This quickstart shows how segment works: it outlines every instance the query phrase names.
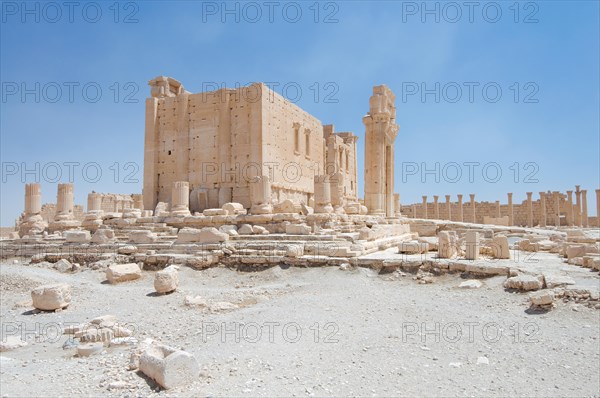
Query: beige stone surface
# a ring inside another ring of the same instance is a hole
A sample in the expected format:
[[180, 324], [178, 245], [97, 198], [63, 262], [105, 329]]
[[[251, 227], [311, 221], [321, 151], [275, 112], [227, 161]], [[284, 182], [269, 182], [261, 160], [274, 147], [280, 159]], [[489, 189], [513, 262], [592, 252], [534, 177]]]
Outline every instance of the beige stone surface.
[[172, 265], [160, 271], [156, 272], [154, 282], [154, 287], [157, 293], [167, 293], [175, 291], [179, 285], [179, 275], [178, 271], [179, 267], [175, 265]]
[[71, 287], [67, 284], [61, 283], [63, 284], [56, 284], [40, 286], [32, 290], [31, 295], [34, 307], [40, 310], [50, 311], [65, 308], [71, 303]]
[[139, 359], [139, 370], [149, 377], [157, 382], [162, 388], [169, 389], [191, 383], [197, 378], [200, 370], [198, 363], [192, 354], [161, 344], [152, 344], [144, 351]]
[[142, 273], [140, 267], [135, 263], [128, 263], [126, 264], [114, 264], [108, 267], [106, 271], [106, 278], [108, 282], [112, 284], [124, 282], [133, 280], [141, 278]]

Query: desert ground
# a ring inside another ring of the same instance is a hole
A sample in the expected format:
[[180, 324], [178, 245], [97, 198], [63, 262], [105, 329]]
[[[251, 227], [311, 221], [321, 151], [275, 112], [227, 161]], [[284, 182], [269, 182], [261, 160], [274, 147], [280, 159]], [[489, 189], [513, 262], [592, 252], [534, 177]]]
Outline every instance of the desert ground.
[[[1, 316], [3, 337], [19, 335], [28, 345], [0, 354], [2, 397], [112, 396], [116, 397], [247, 396], [558, 396], [600, 397], [600, 311], [588, 301], [559, 300], [551, 311], [530, 311], [527, 293], [509, 292], [502, 287], [507, 276], [477, 278], [482, 287], [467, 289], [458, 286], [470, 276], [457, 272], [426, 277], [399, 270], [383, 275], [372, 269], [347, 267], [287, 268], [277, 266], [258, 272], [243, 272], [222, 267], [199, 270], [181, 267], [179, 288], [171, 294], [157, 295], [153, 287], [154, 271], [144, 271], [142, 279], [114, 285], [105, 283], [105, 270], [84, 268], [74, 273], [61, 273], [45, 262], [30, 264], [24, 259], [10, 259], [0, 265]], [[131, 353], [141, 341], [150, 338], [193, 354], [201, 366], [200, 376], [190, 375], [190, 384], [165, 391], [140, 372], [128, 369]], [[102, 353], [86, 357], [76, 357], [76, 341], [61, 333], [63, 328], [109, 314], [116, 316], [120, 323], [134, 332], [132, 337], [107, 347]], [[554, 254], [542, 253], [515, 258], [503, 261], [541, 269], [573, 279], [576, 285], [598, 290], [598, 272], [568, 264]], [[34, 312], [29, 294], [35, 286], [64, 281], [72, 286], [72, 304], [60, 312]], [[398, 257], [392, 248], [375, 256]]]

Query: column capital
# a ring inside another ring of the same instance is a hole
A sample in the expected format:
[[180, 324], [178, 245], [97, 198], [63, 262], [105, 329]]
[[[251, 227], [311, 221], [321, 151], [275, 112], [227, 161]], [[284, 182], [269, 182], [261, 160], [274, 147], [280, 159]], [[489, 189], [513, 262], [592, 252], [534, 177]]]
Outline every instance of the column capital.
[[463, 195], [462, 194], [458, 194], [457, 196], [460, 202], [461, 200], [462, 202]]

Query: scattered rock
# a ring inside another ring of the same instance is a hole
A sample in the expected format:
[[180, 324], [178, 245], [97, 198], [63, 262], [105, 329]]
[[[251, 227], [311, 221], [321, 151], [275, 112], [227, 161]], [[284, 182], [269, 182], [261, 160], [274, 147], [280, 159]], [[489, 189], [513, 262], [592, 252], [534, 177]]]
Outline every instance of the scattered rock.
[[504, 287], [508, 289], [515, 289], [521, 291], [533, 291], [538, 290], [543, 288], [543, 277], [538, 277], [531, 275], [524, 274], [508, 278], [503, 284]]
[[553, 292], [550, 290], [543, 290], [530, 294], [529, 296], [532, 306], [539, 307], [549, 306], [553, 304], [555, 298]]
[[46, 285], [35, 288], [31, 293], [32, 301], [34, 307], [40, 310], [49, 311], [58, 310], [67, 307], [71, 302], [71, 287], [67, 284], [54, 284], [52, 285]]
[[9, 335], [10, 336], [5, 336], [1, 339], [0, 340], [0, 352], [4, 352], [14, 350], [22, 347], [27, 346], [27, 342], [22, 340], [21, 338], [22, 337]]
[[109, 267], [106, 271], [106, 278], [109, 283], [113, 284], [137, 279], [141, 277], [141, 270], [136, 263], [129, 263], [127, 264], [114, 264]]
[[160, 271], [155, 274], [154, 285], [156, 292], [161, 294], [166, 293], [172, 292], [176, 290], [179, 284], [179, 278], [178, 271], [179, 267], [175, 265], [172, 265]]
[[84, 344], [81, 344], [77, 346], [77, 355], [80, 357], [85, 357], [101, 353], [104, 349], [104, 344], [102, 343], [88, 343]]
[[476, 289], [481, 287], [482, 285], [482, 283], [478, 280], [474, 279], [470, 279], [460, 283], [459, 288], [472, 289]]
[[166, 389], [184, 385], [196, 380], [200, 370], [199, 366], [194, 356], [189, 353], [161, 344], [151, 344], [142, 354], [139, 360], [139, 369], [146, 375], [157, 382], [160, 386]]

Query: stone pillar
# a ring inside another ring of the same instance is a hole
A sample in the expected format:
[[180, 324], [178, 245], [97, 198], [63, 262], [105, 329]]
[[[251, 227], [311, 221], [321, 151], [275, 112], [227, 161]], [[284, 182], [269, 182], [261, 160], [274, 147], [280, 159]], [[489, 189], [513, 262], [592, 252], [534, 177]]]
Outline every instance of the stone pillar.
[[416, 205], [413, 204], [412, 207], [412, 218], [417, 218], [417, 209]]
[[540, 198], [540, 215], [539, 226], [543, 228], [547, 227], [546, 203], [546, 193], [544, 192], [539, 192]]
[[401, 211], [400, 194], [398, 193], [394, 193], [394, 212], [396, 217], [400, 217], [401, 215]]
[[501, 204], [499, 200], [498, 200], [494, 203], [496, 203], [496, 218], [501, 218]]
[[465, 258], [468, 260], [477, 260], [479, 257], [479, 237], [478, 232], [469, 229], [466, 233], [466, 249]]
[[314, 199], [315, 207], [314, 209], [315, 213], [333, 213], [333, 208], [331, 202], [331, 195], [329, 179], [327, 175], [314, 175]]
[[600, 189], [596, 189], [595, 191], [596, 193], [596, 208], [597, 206], [596, 215], [596, 222], [597, 220], [596, 226], [599, 227], [600, 227]]
[[450, 221], [452, 220], [451, 203], [450, 201], [451, 195], [445, 195], [446, 201], [447, 213], [448, 217], [448, 221]]
[[271, 200], [271, 183], [269, 177], [265, 175], [260, 177], [254, 177], [250, 182], [250, 189], [251, 207], [250, 212], [253, 214], [271, 214], [273, 211]]
[[135, 209], [144, 210], [143, 195], [141, 194], [132, 194], [133, 204], [133, 208]]
[[509, 217], [508, 224], [509, 226], [513, 226], [514, 225], [514, 221], [513, 202], [513, 193], [507, 193], [508, 199], [508, 219]]
[[73, 215], [74, 205], [74, 188], [73, 184], [69, 183], [64, 183], [62, 184], [58, 184], [57, 199], [55, 219], [57, 221], [71, 220], [74, 219], [74, 213]]
[[469, 194], [470, 198], [471, 209], [472, 215], [472, 222], [475, 223], [477, 222], [476, 219], [475, 199], [475, 194]]
[[464, 222], [463, 202], [463, 196], [462, 194], [458, 194], [458, 221], [460, 222]]
[[574, 223], [574, 219], [573, 210], [574, 212], [573, 198], [572, 193], [573, 195], [573, 191], [567, 191], [567, 209], [566, 222], [568, 226], [572, 226]]
[[439, 202], [438, 204], [439, 197], [438, 195], [434, 195], [434, 213], [435, 219], [440, 219], [439, 206]]
[[528, 192], [526, 193], [527, 197], [527, 227], [533, 227], [533, 218], [532, 199], [532, 192]]
[[19, 236], [22, 237], [26, 235], [37, 234], [41, 234], [48, 226], [40, 214], [42, 206], [41, 201], [41, 187], [39, 183], [31, 183], [25, 185], [25, 198], [24, 215], [19, 220], [18, 226]]
[[427, 196], [425, 195], [423, 196], [422, 197], [422, 201], [423, 217], [424, 219], [428, 219], [427, 199]]
[[25, 185], [25, 206], [24, 211], [27, 216], [33, 215], [40, 214], [42, 205], [41, 200], [41, 187], [39, 183], [30, 183]]
[[560, 196], [558, 191], [554, 191], [553, 194], [555, 205], [555, 225], [557, 228], [560, 227]]
[[381, 85], [373, 88], [373, 94], [370, 98], [369, 104], [370, 108], [368, 114], [362, 119], [366, 129], [365, 138], [365, 204], [371, 214], [385, 215], [389, 217], [393, 217], [394, 169], [394, 144], [399, 128], [396, 122], [395, 96], [387, 86]]
[[576, 192], [575, 190], [576, 197], [576, 201], [574, 211], [575, 221], [575, 225], [579, 227], [583, 226], [582, 225], [581, 210], [581, 195], [580, 186], [576, 184]]
[[173, 183], [172, 187], [171, 206], [171, 216], [181, 216], [181, 217], [190, 215], [189, 206], [189, 183], [186, 181], [177, 181]]
[[587, 228], [589, 226], [588, 219], [587, 197], [587, 190], [582, 190], [581, 193], [582, 213], [581, 219], [582, 219], [581, 223], [583, 227]]
[[92, 192], [88, 194], [87, 205], [87, 212], [98, 211], [102, 210], [102, 194], [94, 192]]

